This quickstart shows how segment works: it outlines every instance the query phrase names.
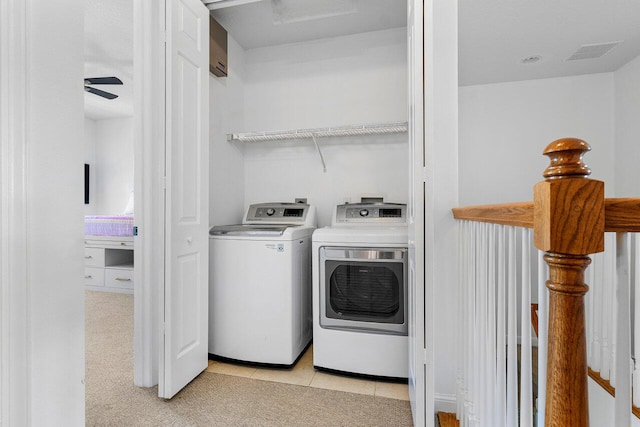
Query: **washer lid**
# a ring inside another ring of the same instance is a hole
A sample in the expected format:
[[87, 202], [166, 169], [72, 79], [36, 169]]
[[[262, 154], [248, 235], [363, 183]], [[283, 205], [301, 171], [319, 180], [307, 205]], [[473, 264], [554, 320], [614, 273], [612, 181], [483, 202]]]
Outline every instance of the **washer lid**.
[[215, 226], [211, 228], [209, 234], [212, 236], [282, 236], [286, 229], [295, 225], [288, 224], [268, 225], [253, 225], [246, 224], [242, 225], [231, 225]]

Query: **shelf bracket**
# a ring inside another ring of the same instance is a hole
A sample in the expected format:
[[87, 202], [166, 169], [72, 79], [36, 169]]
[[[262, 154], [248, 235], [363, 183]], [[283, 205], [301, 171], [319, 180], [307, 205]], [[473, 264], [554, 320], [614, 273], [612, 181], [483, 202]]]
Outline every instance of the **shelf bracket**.
[[315, 145], [321, 160], [323, 168], [323, 172], [326, 173], [326, 166], [324, 158], [318, 143], [317, 142], [315, 134], [312, 133], [311, 136], [313, 141]]

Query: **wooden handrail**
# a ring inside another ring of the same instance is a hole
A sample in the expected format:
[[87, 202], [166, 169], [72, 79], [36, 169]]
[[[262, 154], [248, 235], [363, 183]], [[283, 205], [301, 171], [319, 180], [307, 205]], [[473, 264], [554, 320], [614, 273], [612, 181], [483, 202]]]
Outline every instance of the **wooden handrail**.
[[[534, 202], [516, 202], [518, 203], [497, 204], [452, 208], [454, 219], [506, 225], [534, 229], [533, 217], [534, 207]], [[605, 232], [640, 232], [640, 198], [606, 198], [605, 203]]]
[[454, 218], [460, 220], [466, 220], [478, 222], [485, 222], [533, 229], [533, 216], [534, 206], [533, 202], [521, 202], [517, 203], [498, 204], [452, 208]]
[[640, 232], [640, 198], [609, 198], [605, 200], [605, 231], [610, 232]]

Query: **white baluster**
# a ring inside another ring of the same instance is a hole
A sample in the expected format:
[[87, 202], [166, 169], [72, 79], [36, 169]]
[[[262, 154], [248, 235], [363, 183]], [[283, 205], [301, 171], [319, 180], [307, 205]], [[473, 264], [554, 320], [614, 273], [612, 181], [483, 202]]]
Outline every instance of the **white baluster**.
[[467, 280], [465, 320], [466, 340], [467, 351], [465, 369], [465, 423], [470, 426], [469, 420], [473, 411], [473, 391], [472, 387], [473, 375], [473, 361], [471, 354], [473, 347], [473, 332], [474, 300], [473, 300], [475, 281], [475, 249], [477, 233], [477, 228], [475, 223], [469, 222], [469, 235], [470, 239], [468, 249], [468, 256], [469, 268]]
[[590, 285], [591, 301], [592, 311], [591, 309], [592, 341], [591, 356], [589, 360], [589, 365], [594, 371], [599, 372], [601, 371], [602, 352], [601, 343], [602, 328], [603, 308], [603, 284], [599, 274], [603, 269], [603, 253], [600, 253], [591, 255], [592, 263], [588, 268], [588, 273], [590, 270], [590, 278], [588, 284]]
[[518, 394], [517, 383], [518, 368], [517, 351], [517, 304], [516, 289], [517, 285], [516, 278], [516, 242], [515, 229], [512, 227], [508, 227], [508, 279], [507, 283], [508, 289], [508, 301], [507, 340], [508, 344], [507, 351], [507, 426], [518, 426], [518, 405], [517, 398]]
[[589, 290], [584, 298], [584, 310], [586, 321], [585, 326], [587, 334], [587, 363], [591, 368], [591, 361], [593, 357], [593, 296], [596, 288], [593, 284], [593, 265], [595, 261], [593, 256], [591, 256], [591, 264], [585, 269], [584, 276], [585, 283], [589, 286]]
[[480, 364], [479, 368], [480, 372], [478, 387], [479, 402], [478, 415], [481, 425], [487, 425], [487, 407], [489, 403], [486, 388], [488, 378], [486, 366], [487, 366], [487, 353], [486, 349], [487, 345], [487, 333], [486, 329], [487, 317], [487, 252], [488, 230], [488, 224], [483, 223], [481, 238], [481, 252], [479, 255], [480, 264], [478, 296], [478, 335], [479, 345], [477, 355]]
[[634, 316], [634, 338], [633, 342], [634, 346], [634, 350], [633, 354], [635, 359], [635, 364], [633, 376], [633, 405], [639, 407], [640, 407], [640, 363], [638, 363], [638, 359], [640, 356], [640, 235], [635, 234], [635, 278], [633, 286], [634, 286], [634, 304], [633, 308]]
[[607, 233], [607, 239], [612, 239], [611, 252], [608, 254], [611, 262], [610, 266], [611, 268], [610, 276], [607, 276], [611, 291], [611, 311], [610, 348], [611, 352], [610, 359], [610, 383], [615, 389], [617, 382], [617, 371], [618, 367], [617, 362], [618, 334], [618, 329], [620, 325], [618, 321], [618, 314], [619, 306], [617, 296], [617, 280], [618, 258], [617, 252], [618, 248], [616, 233]]
[[[467, 327], [467, 341], [468, 351], [473, 352], [475, 343], [474, 339], [475, 295], [476, 267], [477, 262], [476, 257], [476, 248], [478, 236], [478, 227], [476, 223], [471, 223], [471, 239], [469, 251], [470, 264], [469, 281], [467, 292], [467, 313], [466, 317]], [[475, 398], [473, 385], [474, 383], [474, 369], [475, 367], [473, 358], [467, 355], [467, 398], [466, 402], [467, 424], [471, 425], [470, 421], [474, 414], [474, 398]]]
[[600, 374], [603, 379], [611, 380], [611, 376], [612, 328], [612, 318], [613, 312], [612, 305], [614, 288], [612, 282], [614, 259], [612, 259], [613, 249], [610, 244], [609, 233], [605, 233], [605, 242], [604, 263], [601, 275], [597, 274], [603, 290], [602, 297], [603, 302], [602, 311], [601, 349], [601, 366]]
[[531, 426], [533, 421], [532, 408], [532, 382], [531, 349], [531, 319], [530, 315], [531, 301], [531, 261], [530, 257], [531, 249], [531, 243], [530, 232], [527, 228], [522, 230], [521, 259], [522, 268], [521, 275], [521, 352], [521, 360], [520, 367], [521, 371], [520, 380], [520, 426], [523, 427]]
[[486, 339], [487, 343], [487, 382], [486, 386], [488, 403], [486, 420], [487, 419], [488, 425], [496, 426], [496, 409], [497, 405], [496, 392], [496, 258], [496, 236], [497, 228], [494, 224], [489, 224], [488, 248], [487, 255], [488, 253], [487, 298], [487, 335]]
[[[476, 309], [476, 289], [478, 278], [478, 258], [480, 234], [480, 224], [473, 223], [472, 228], [473, 232], [472, 257], [473, 269], [471, 279], [471, 285], [469, 288], [469, 315], [468, 326], [471, 333], [469, 337], [470, 348], [472, 349], [472, 355], [476, 353], [477, 348]], [[478, 396], [476, 388], [478, 372], [477, 371], [478, 367], [477, 358], [469, 355], [469, 400], [468, 417], [470, 426], [477, 425], [478, 421], [476, 411], [478, 402], [476, 400]]]
[[629, 362], [631, 358], [630, 341], [631, 336], [630, 329], [629, 289], [630, 285], [630, 245], [628, 233], [617, 233], [616, 238], [616, 308], [616, 341], [614, 357], [616, 387], [615, 400], [615, 426], [631, 426], [631, 374]]
[[497, 254], [498, 258], [497, 263], [498, 267], [497, 284], [498, 288], [497, 295], [497, 306], [496, 371], [496, 427], [506, 427], [506, 343], [505, 341], [506, 335], [506, 257], [505, 226], [500, 226], [498, 231]]
[[459, 420], [463, 418], [464, 395], [463, 391], [464, 387], [464, 370], [465, 352], [464, 319], [464, 297], [467, 277], [466, 276], [467, 269], [466, 250], [466, 221], [458, 223], [459, 232], [458, 235], [459, 244], [458, 248], [459, 270], [459, 278], [460, 286], [458, 294], [458, 306], [461, 307], [461, 312], [459, 317], [457, 334], [459, 338], [457, 345], [457, 371], [458, 369], [456, 388], [456, 416]]

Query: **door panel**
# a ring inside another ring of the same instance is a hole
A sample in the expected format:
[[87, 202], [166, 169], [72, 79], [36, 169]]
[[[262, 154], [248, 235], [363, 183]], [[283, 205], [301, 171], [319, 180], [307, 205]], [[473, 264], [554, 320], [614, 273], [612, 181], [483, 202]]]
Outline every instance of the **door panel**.
[[158, 393], [160, 397], [171, 398], [208, 366], [208, 177], [208, 81], [209, 77], [208, 50], [208, 9], [198, 0], [166, 0], [166, 98], [165, 137], [166, 142], [165, 239], [164, 337], [161, 358]]

